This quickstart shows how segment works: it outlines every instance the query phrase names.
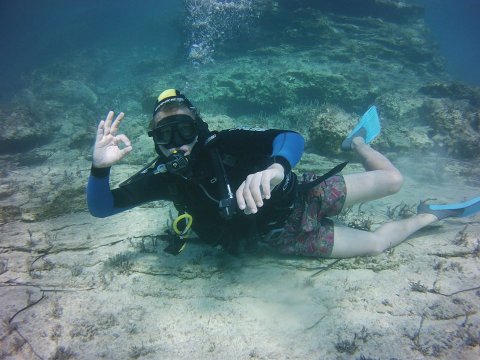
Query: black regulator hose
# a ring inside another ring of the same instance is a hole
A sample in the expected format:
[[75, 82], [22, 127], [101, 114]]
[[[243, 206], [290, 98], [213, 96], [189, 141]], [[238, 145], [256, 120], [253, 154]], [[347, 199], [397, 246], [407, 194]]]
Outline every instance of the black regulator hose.
[[219, 212], [221, 217], [227, 220], [232, 218], [236, 213], [237, 204], [228, 179], [222, 160], [217, 148], [214, 143], [214, 142], [218, 133], [212, 132], [205, 142], [205, 146], [208, 148], [217, 181], [220, 196], [219, 205]]

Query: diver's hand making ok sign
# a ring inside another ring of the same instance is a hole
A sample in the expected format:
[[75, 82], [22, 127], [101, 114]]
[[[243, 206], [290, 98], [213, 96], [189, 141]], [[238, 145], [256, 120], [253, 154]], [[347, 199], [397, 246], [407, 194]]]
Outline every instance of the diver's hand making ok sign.
[[119, 113], [113, 122], [114, 112], [110, 110], [106, 118], [107, 119], [101, 121], [98, 126], [94, 148], [93, 155], [93, 166], [99, 168], [110, 167], [128, 154], [132, 149], [131, 143], [127, 136], [123, 134], [116, 135], [120, 125], [120, 124], [124, 117], [124, 112]]
[[239, 209], [246, 214], [253, 214], [257, 213], [259, 207], [263, 207], [263, 199], [269, 199], [271, 195], [271, 190], [284, 179], [284, 170], [283, 166], [277, 163], [274, 163], [265, 170], [249, 175], [245, 181], [240, 185], [236, 192], [236, 198]]

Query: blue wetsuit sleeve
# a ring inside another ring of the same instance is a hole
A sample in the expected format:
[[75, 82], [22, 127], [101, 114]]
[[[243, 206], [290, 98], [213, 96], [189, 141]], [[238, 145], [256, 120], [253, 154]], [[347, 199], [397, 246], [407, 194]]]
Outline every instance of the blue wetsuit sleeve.
[[[290, 171], [300, 160], [304, 150], [304, 139], [299, 133], [293, 132], [282, 132], [275, 137], [273, 143], [273, 150], [271, 156], [275, 159], [279, 157], [287, 160], [289, 167], [285, 169], [286, 172]], [[285, 167], [286, 163], [281, 161], [277, 161]]]
[[107, 176], [98, 177], [91, 174], [89, 177], [87, 187], [87, 203], [89, 211], [93, 216], [103, 218], [113, 215], [128, 209], [130, 207], [120, 208], [114, 206], [114, 198], [109, 186], [109, 171], [106, 171]]

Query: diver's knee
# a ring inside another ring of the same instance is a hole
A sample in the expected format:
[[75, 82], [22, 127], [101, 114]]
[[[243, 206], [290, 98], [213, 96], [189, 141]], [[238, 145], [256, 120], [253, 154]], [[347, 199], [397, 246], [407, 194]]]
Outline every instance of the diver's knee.
[[369, 254], [369, 256], [375, 256], [379, 255], [383, 253], [391, 247], [389, 243], [384, 242], [379, 239], [376, 242], [371, 248]]
[[376, 256], [381, 254], [386, 251], [389, 247], [389, 243], [388, 245], [383, 239], [381, 235], [375, 232], [370, 232], [369, 235], [368, 239], [369, 240], [364, 243], [363, 255], [366, 256]]
[[389, 187], [389, 192], [390, 194], [394, 194], [398, 192], [401, 188], [403, 184], [403, 175], [396, 169], [392, 171], [391, 171], [389, 175], [388, 183]]

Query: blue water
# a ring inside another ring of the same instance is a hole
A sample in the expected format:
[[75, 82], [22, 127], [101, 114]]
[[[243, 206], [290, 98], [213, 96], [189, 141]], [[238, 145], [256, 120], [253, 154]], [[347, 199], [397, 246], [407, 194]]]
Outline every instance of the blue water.
[[79, 50], [89, 50], [97, 48], [115, 49], [127, 57], [132, 47], [144, 46], [152, 57], [161, 57], [167, 52], [177, 54], [181, 32], [179, 24], [175, 22], [183, 8], [182, 1], [172, 0], [144, 0], [140, 1], [126, 0], [110, 0], [106, 1], [92, 0], [77, 1], [73, 0], [18, 0], [12, 1], [0, 0], [0, 90], [4, 97], [23, 85], [29, 73], [37, 68], [55, 61], [60, 57]]
[[480, 35], [480, 0], [416, 0], [426, 8], [425, 14], [426, 22], [430, 26], [434, 38], [438, 43], [441, 54], [445, 59], [447, 68], [454, 78], [471, 84], [480, 85], [480, 43], [479, 39]]

